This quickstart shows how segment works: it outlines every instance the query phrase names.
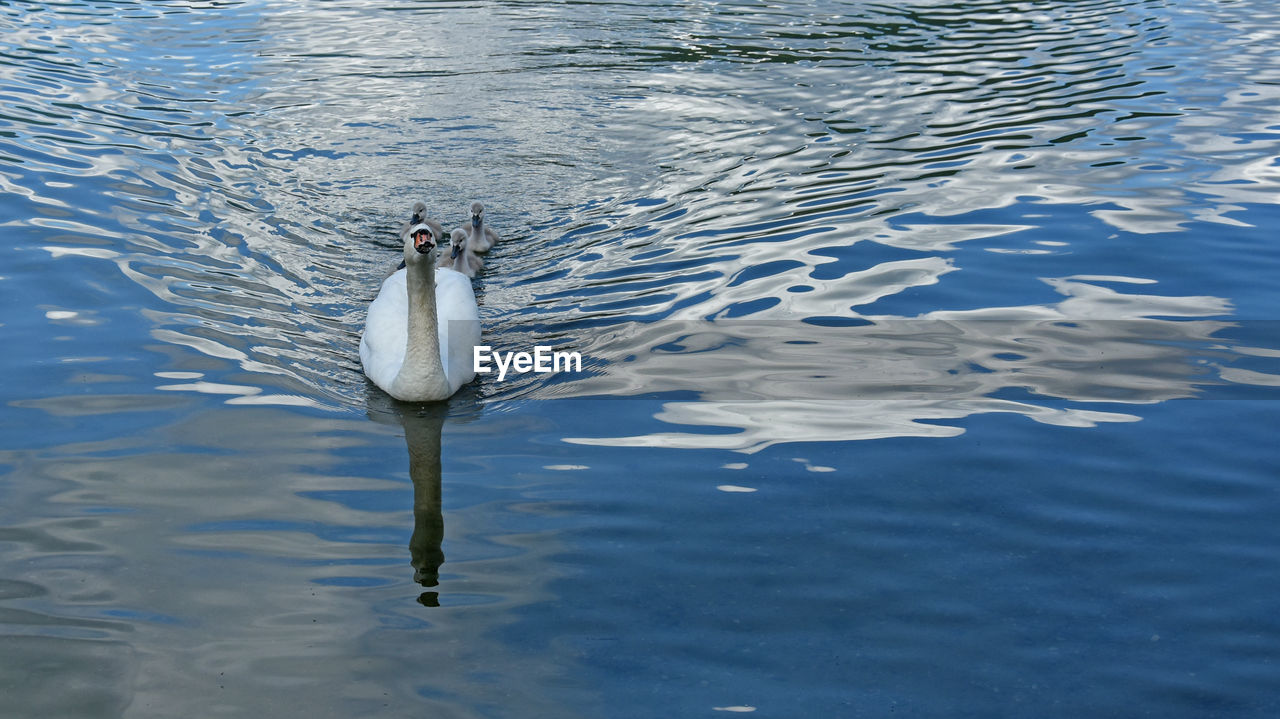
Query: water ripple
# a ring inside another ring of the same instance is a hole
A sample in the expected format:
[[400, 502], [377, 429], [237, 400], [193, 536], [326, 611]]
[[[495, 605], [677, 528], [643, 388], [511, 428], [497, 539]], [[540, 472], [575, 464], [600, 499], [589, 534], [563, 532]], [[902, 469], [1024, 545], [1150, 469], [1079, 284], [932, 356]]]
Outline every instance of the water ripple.
[[[509, 2], [390, 7], [371, 2], [265, 3], [223, 12], [220, 5], [186, 3], [27, 5], [2, 12], [0, 186], [7, 195], [4, 224], [20, 247], [42, 247], [54, 263], [107, 259], [151, 298], [139, 301], [152, 339], [179, 349], [167, 371], [199, 373], [209, 385], [258, 385], [261, 397], [310, 397], [318, 405], [360, 403], [366, 388], [352, 358], [365, 304], [395, 255], [394, 228], [411, 199], [424, 196], [448, 223], [481, 198], [505, 236], [478, 287], [493, 344], [516, 343], [541, 326], [565, 346], [587, 343], [576, 327], [662, 320], [896, 318], [1038, 306], [1058, 316], [1084, 306], [1059, 303], [1052, 279], [1094, 274], [1136, 276], [1110, 259], [1150, 235], [1168, 244], [1192, 222], [1237, 227], [1242, 205], [1270, 201], [1277, 185], [1276, 61], [1260, 49], [1274, 23], [1239, 34], [1244, 8], [1192, 6], [1176, 10], [1154, 0], [1095, 0], [1081, 3], [835, 4], [826, 14], [743, 2], [694, 7], [627, 3], [548, 5]], [[1167, 304], [1231, 311], [1231, 300], [1169, 288]], [[1182, 62], [1193, 36], [1226, 42], [1195, 65]], [[485, 385], [486, 397], [525, 396], [532, 387]], [[1122, 297], [1107, 316], [1133, 318]]]

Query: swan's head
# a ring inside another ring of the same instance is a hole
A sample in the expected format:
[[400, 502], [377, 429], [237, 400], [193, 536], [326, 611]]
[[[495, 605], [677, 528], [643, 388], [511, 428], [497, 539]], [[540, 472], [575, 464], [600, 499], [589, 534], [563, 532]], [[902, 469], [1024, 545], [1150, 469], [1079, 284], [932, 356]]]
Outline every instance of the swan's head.
[[482, 214], [484, 209], [482, 203], [478, 202], [472, 202], [471, 209], [471, 216], [472, 214], [471, 222], [472, 226], [477, 228], [481, 225], [482, 219]]
[[415, 201], [412, 206], [411, 211], [412, 213], [410, 221], [411, 225], [416, 225], [422, 223], [426, 216], [426, 204], [422, 201]]
[[425, 259], [429, 262], [433, 262], [435, 257], [434, 250], [439, 240], [430, 226], [424, 223], [418, 223], [411, 227], [406, 238], [405, 251], [406, 264], [415, 264]]

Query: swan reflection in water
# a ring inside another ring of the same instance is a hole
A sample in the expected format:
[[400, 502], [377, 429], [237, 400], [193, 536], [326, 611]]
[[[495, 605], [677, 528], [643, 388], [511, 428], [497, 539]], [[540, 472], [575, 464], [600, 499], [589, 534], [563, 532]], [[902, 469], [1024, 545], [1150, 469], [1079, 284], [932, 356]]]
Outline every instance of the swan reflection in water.
[[[444, 535], [444, 520], [442, 508], [442, 431], [446, 420], [468, 422], [478, 415], [480, 406], [472, 392], [465, 389], [449, 401], [420, 404], [403, 403], [392, 399], [370, 384], [367, 397], [369, 418], [383, 424], [398, 424], [403, 427], [408, 456], [409, 475], [413, 486], [413, 530], [409, 541], [410, 563], [414, 569], [413, 580], [428, 590], [434, 590], [439, 584], [439, 570], [445, 559], [442, 547]], [[418, 602], [426, 606], [439, 606], [439, 591], [425, 591], [418, 596]]]
[[[409, 544], [415, 582], [426, 588], [436, 588], [439, 583], [439, 569], [445, 560], [442, 548], [444, 529], [442, 506], [441, 433], [448, 410], [448, 403], [439, 402], [412, 409], [406, 408], [399, 414], [404, 427], [409, 460], [409, 472], [413, 487], [413, 507], [414, 525]], [[438, 591], [424, 591], [417, 599], [424, 606], [439, 606]]]

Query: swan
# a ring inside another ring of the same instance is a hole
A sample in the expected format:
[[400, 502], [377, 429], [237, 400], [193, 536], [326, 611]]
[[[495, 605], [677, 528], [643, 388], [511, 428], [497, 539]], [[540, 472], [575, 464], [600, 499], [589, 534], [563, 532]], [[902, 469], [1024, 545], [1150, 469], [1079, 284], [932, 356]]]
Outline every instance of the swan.
[[467, 247], [468, 237], [466, 232], [460, 228], [452, 231], [450, 239], [451, 250], [449, 267], [469, 277], [474, 277], [483, 267], [483, 260]]
[[484, 206], [478, 201], [471, 204], [471, 221], [469, 226], [460, 227], [454, 230], [455, 233], [461, 231], [469, 237], [468, 249], [476, 253], [486, 253], [500, 239], [498, 234], [484, 224], [483, 216]]
[[363, 370], [373, 383], [395, 398], [404, 401], [432, 401], [446, 399], [475, 377], [473, 349], [481, 341], [478, 308], [470, 281], [465, 275], [448, 268], [436, 268], [435, 246], [440, 237], [427, 222], [412, 224], [405, 234], [404, 255], [405, 266], [386, 278], [370, 307], [360, 343], [360, 356]]

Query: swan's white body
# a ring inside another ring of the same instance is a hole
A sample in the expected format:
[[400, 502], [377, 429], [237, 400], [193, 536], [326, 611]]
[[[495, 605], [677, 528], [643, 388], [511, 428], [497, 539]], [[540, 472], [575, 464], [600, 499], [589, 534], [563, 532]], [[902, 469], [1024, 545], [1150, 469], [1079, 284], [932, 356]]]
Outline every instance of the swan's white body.
[[412, 238], [406, 238], [405, 253], [406, 267], [387, 277], [369, 308], [366, 326], [360, 341], [360, 357], [365, 374], [379, 387], [395, 398], [405, 401], [430, 401], [446, 399], [475, 377], [473, 353], [481, 338], [478, 308], [470, 281], [466, 276], [451, 269], [435, 267], [434, 248], [424, 252], [416, 249]]

